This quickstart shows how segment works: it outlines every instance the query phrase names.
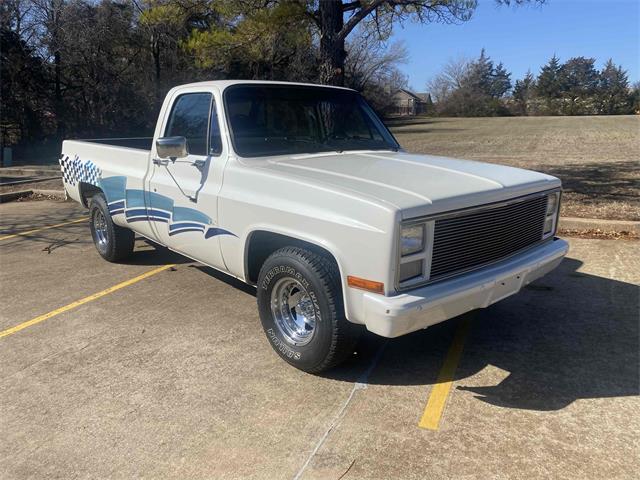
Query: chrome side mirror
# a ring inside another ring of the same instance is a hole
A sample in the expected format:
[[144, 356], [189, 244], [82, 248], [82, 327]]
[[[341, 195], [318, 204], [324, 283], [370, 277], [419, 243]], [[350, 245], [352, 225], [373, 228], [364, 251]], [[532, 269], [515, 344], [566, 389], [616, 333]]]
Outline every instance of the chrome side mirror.
[[186, 138], [182, 136], [176, 136], [174, 137], [164, 137], [156, 139], [156, 147], [157, 153], [160, 158], [170, 158], [174, 160], [177, 158], [183, 158], [189, 156]]

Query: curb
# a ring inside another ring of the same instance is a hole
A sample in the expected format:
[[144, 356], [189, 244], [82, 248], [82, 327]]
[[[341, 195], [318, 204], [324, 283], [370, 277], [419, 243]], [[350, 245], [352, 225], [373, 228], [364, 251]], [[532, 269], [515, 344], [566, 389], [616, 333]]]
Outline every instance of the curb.
[[52, 180], [56, 180], [62, 178], [59, 176], [40, 177], [34, 178], [26, 176], [28, 178], [20, 180], [16, 180], [0, 184], [0, 186], [13, 186], [22, 184], [37, 183]]
[[51, 197], [53, 197], [58, 199], [65, 200], [67, 199], [66, 192], [63, 190], [41, 189], [34, 189], [31, 191], [35, 194]]
[[31, 195], [34, 192], [31, 190], [24, 190], [22, 191], [16, 191], [12, 192], [0, 193], [0, 203], [4, 203], [12, 201], [21, 198]]
[[628, 232], [640, 235], [640, 221], [609, 220], [588, 218], [566, 217], [560, 217], [559, 226], [559, 230], [599, 230], [603, 232]]
[[54, 169], [53, 165], [51, 168], [46, 168], [14, 167], [0, 167], [0, 174], [9, 176], [13, 175], [18, 176], [42, 176], [55, 174], [61, 177], [60, 167], [56, 165]]
[[58, 190], [42, 189], [32, 189], [28, 190], [25, 190], [1, 193], [0, 194], [0, 203], [6, 203], [35, 194], [50, 197], [61, 200], [66, 200], [66, 196], [65, 191]]

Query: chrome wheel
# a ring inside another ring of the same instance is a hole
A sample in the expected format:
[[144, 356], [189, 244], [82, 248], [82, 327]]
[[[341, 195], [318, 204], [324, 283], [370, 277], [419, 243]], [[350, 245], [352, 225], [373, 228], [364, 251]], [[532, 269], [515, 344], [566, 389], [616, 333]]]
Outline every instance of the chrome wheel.
[[312, 339], [316, 323], [316, 315], [314, 305], [307, 291], [300, 282], [287, 276], [277, 281], [271, 292], [271, 310], [276, 326], [285, 339], [292, 344], [298, 346], [308, 344]]
[[99, 209], [95, 209], [93, 217], [93, 226], [95, 234], [95, 238], [98, 245], [102, 250], [106, 249], [108, 241], [108, 229], [106, 220], [103, 214]]

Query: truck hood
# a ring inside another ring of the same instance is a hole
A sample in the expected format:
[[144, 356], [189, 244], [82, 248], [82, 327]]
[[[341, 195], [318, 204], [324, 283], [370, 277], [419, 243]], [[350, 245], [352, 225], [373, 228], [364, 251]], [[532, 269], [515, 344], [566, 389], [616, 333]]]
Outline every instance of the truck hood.
[[532, 171], [494, 164], [427, 155], [419, 155], [402, 152], [367, 152], [324, 153], [268, 158], [265, 166], [263, 158], [262, 166], [270, 170], [303, 178], [311, 182], [326, 185], [376, 200], [401, 210], [404, 219], [503, 200], [560, 186], [560, 181], [555, 177]]

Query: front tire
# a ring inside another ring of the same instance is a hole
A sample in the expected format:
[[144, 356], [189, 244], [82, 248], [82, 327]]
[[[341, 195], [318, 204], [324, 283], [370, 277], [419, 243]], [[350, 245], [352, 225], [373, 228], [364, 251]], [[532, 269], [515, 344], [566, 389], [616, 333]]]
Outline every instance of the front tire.
[[301, 248], [285, 247], [273, 253], [265, 262], [260, 271], [258, 282], [257, 297], [258, 308], [263, 328], [271, 345], [281, 358], [298, 369], [311, 373], [317, 373], [328, 369], [343, 361], [351, 354], [362, 329], [360, 325], [353, 324], [345, 318], [339, 272], [337, 266], [326, 257]]
[[132, 254], [134, 246], [135, 238], [134, 232], [129, 229], [114, 224], [112, 219], [105, 198], [101, 193], [92, 197], [89, 204], [90, 220], [90, 228], [94, 244], [100, 255], [106, 260], [110, 262], [117, 262], [124, 259]]

